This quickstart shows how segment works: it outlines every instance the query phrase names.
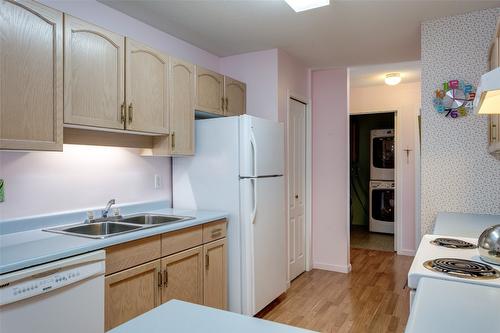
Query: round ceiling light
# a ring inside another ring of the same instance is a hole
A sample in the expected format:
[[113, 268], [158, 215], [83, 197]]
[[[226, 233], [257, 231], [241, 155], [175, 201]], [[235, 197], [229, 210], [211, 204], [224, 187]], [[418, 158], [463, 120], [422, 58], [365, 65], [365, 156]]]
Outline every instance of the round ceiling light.
[[393, 86], [399, 84], [401, 81], [401, 74], [399, 73], [389, 73], [385, 75], [385, 83], [388, 85]]

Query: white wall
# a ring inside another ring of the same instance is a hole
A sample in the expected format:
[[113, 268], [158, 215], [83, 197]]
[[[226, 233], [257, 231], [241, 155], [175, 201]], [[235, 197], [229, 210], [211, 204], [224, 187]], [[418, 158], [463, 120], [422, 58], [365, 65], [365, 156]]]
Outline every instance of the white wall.
[[[110, 198], [115, 198], [119, 204], [148, 201], [165, 200], [165, 205], [171, 203], [170, 159], [165, 157], [141, 157], [138, 149], [111, 147], [68, 145], [64, 145], [64, 152], [0, 152], [0, 177], [5, 180], [5, 201], [0, 204], [0, 222], [7, 219], [72, 210], [104, 206]], [[154, 174], [160, 175], [163, 183], [161, 189], [154, 189]]]
[[[420, 82], [416, 82], [390, 86], [385, 85], [362, 87], [354, 87], [350, 89], [350, 114], [360, 114], [381, 111], [397, 111], [398, 115], [398, 130], [399, 146], [400, 150], [396, 151], [399, 156], [399, 162], [398, 167], [401, 175], [399, 184], [402, 197], [401, 208], [401, 214], [402, 230], [400, 230], [401, 242], [399, 252], [403, 254], [413, 254], [416, 248], [416, 225], [415, 216], [416, 190], [415, 175], [416, 159], [419, 149], [417, 138], [418, 124], [418, 118], [420, 106]], [[404, 149], [410, 149], [408, 159]]]
[[486, 116], [471, 115], [454, 119], [445, 118], [434, 110], [432, 102], [435, 90], [442, 86], [442, 83], [454, 79], [465, 80], [477, 86], [481, 74], [486, 73], [488, 66], [488, 52], [495, 30], [496, 19], [500, 14], [500, 7], [452, 17], [448, 17], [422, 23], [422, 139], [421, 170], [422, 177], [421, 194], [421, 213], [422, 233], [427, 233], [432, 230], [436, 213], [443, 211], [495, 214], [500, 214], [500, 162], [487, 153], [488, 128]]

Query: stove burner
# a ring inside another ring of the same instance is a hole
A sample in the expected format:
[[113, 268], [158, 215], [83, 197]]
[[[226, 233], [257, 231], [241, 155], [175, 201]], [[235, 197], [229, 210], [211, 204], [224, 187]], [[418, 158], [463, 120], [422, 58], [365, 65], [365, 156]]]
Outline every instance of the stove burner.
[[429, 243], [439, 246], [456, 249], [474, 249], [478, 247], [476, 245], [459, 239], [449, 238], [437, 238], [432, 241]]
[[423, 264], [425, 268], [430, 270], [444, 273], [456, 277], [474, 279], [491, 279], [500, 278], [500, 272], [489, 265], [474, 261], [461, 259], [447, 258], [439, 258], [437, 259], [427, 261]]

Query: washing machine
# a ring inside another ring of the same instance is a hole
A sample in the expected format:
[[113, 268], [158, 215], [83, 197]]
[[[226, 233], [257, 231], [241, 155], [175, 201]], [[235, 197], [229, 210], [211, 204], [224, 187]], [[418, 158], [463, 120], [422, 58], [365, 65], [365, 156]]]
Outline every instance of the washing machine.
[[377, 232], [381, 233], [394, 234], [395, 208], [395, 181], [381, 181], [371, 180], [369, 188], [369, 209], [370, 213], [369, 224], [369, 228], [370, 232]]
[[394, 180], [395, 150], [394, 129], [376, 129], [370, 131], [370, 179], [375, 180]]

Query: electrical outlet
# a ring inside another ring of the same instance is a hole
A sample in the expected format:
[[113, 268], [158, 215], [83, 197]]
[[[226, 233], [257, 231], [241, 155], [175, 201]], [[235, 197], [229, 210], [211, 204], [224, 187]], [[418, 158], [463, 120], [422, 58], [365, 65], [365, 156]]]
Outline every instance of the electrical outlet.
[[5, 198], [4, 189], [5, 185], [4, 184], [4, 180], [2, 179], [0, 179], [0, 202], [3, 202]]
[[156, 174], [154, 176], [154, 188], [156, 189], [160, 189], [162, 187], [161, 180], [161, 176]]

